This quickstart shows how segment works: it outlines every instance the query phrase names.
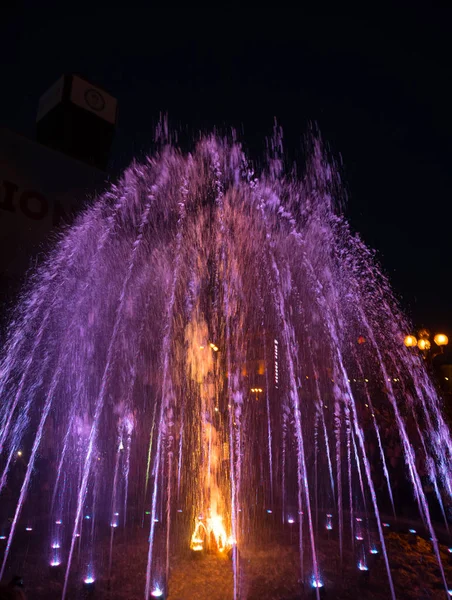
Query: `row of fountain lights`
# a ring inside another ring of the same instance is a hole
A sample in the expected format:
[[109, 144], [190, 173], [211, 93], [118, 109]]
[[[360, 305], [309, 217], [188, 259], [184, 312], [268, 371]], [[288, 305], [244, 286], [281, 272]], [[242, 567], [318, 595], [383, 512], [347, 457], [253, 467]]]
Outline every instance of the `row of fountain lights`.
[[[56, 540], [52, 542], [51, 547], [52, 553], [52, 558], [50, 562], [50, 567], [54, 569], [61, 567], [62, 563], [60, 554], [61, 544], [59, 540], [59, 535]], [[83, 580], [83, 585], [86, 590], [94, 590], [95, 579], [91, 565], [89, 565], [87, 575]], [[155, 585], [150, 594], [151, 598], [159, 598], [163, 599], [164, 594], [161, 586]], [[118, 521], [119, 513], [115, 511], [114, 516], [110, 526], [114, 529], [118, 527]], [[33, 531], [32, 526], [26, 526], [24, 530], [28, 533]], [[0, 541], [7, 541], [7, 536], [2, 534], [0, 537]], [[60, 526], [64, 523], [59, 519], [55, 521], [55, 525]], [[88, 514], [84, 516], [84, 520], [91, 520], [91, 515]], [[75, 538], [80, 538], [80, 533], [75, 533]], [[150, 512], [146, 510], [146, 515], [150, 514]], [[154, 520], [158, 523], [158, 518]], [[179, 508], [178, 512], [182, 512]]]
[[[49, 565], [52, 567], [61, 567], [61, 562], [58, 551], [61, 547], [60, 542], [56, 541], [52, 543], [53, 558]], [[356, 516], [356, 529], [355, 538], [357, 542], [364, 542], [364, 537], [362, 527], [363, 518]], [[365, 552], [363, 548], [363, 557], [358, 562], [357, 567], [360, 572], [365, 573], [369, 573], [369, 566], [365, 557]], [[313, 589], [324, 588], [324, 581], [319, 577], [312, 576], [311, 585]], [[83, 581], [85, 588], [93, 589], [95, 582], [95, 577], [91, 574], [89, 574]], [[328, 532], [333, 530], [333, 514], [326, 514], [325, 528]], [[163, 598], [163, 591], [160, 586], [155, 586], [150, 595], [156, 598]], [[371, 546], [369, 553], [375, 556], [380, 554], [378, 548], [375, 544]], [[412, 537], [412, 544], [416, 539], [417, 531], [411, 528], [407, 531]], [[120, 514], [116, 512], [111, 527], [116, 528], [118, 524], [117, 518]], [[287, 519], [287, 524], [292, 525], [296, 522], [294, 518], [290, 516]], [[389, 528], [390, 524], [386, 522], [382, 522], [383, 528]], [[26, 526], [25, 532], [33, 532], [32, 527]], [[61, 526], [63, 520], [57, 520], [54, 524]], [[4, 541], [8, 537], [5, 535], [0, 535], [0, 540]], [[233, 544], [229, 538], [225, 547], [229, 546]], [[91, 515], [85, 515], [85, 520], [91, 520]], [[448, 547], [448, 552], [452, 557], [452, 547]], [[269, 515], [274, 512], [270, 509], [266, 510]], [[452, 596], [452, 590], [450, 590], [448, 595]], [[150, 515], [150, 511], [146, 511], [146, 515]], [[74, 535], [80, 537], [79, 532]], [[199, 548], [191, 548], [194, 550], [199, 550]], [[224, 548], [219, 548], [220, 553]], [[178, 512], [183, 512], [179, 508]], [[303, 511], [299, 514], [303, 515]]]
[[[420, 333], [418, 341], [414, 335], [407, 335], [404, 341], [406, 347], [417, 347], [422, 351], [428, 351], [431, 347], [428, 331], [424, 330]], [[52, 543], [53, 558], [50, 564], [51, 567], [58, 567], [62, 564], [59, 555], [60, 543], [57, 541]], [[435, 344], [439, 347], [445, 347], [448, 343], [448, 337], [444, 334], [436, 334], [434, 337]], [[311, 583], [313, 589], [325, 588], [322, 580], [313, 576]], [[363, 555], [363, 559], [358, 561], [358, 569], [362, 572], [368, 572], [369, 568]], [[151, 592], [151, 597], [159, 598], [163, 598], [163, 591], [158, 585]], [[85, 587], [90, 587], [94, 586], [95, 580], [94, 575], [88, 575], [84, 580]], [[325, 527], [327, 531], [333, 530], [332, 518], [332, 514], [327, 514]], [[355, 538], [358, 541], [365, 541], [361, 530], [361, 526], [357, 526], [357, 532]], [[119, 513], [115, 512], [115, 517], [111, 524], [112, 529], [118, 527], [118, 519]], [[263, 388], [250, 388], [252, 393], [258, 394], [263, 392]], [[379, 552], [377, 546], [373, 546], [370, 550], [370, 554], [377, 555]], [[218, 348], [215, 344], [211, 343], [209, 345], [214, 352], [218, 352]], [[287, 521], [290, 525], [295, 524], [295, 518], [289, 517]], [[409, 534], [416, 535], [416, 530], [409, 528]], [[363, 343], [366, 341], [361, 335], [357, 343]], [[357, 524], [362, 523], [362, 518], [356, 517]], [[26, 526], [26, 532], [32, 532], [32, 527]], [[0, 535], [0, 540], [6, 540], [8, 536]], [[62, 525], [62, 520], [57, 520], [55, 525]], [[17, 452], [18, 457], [22, 457], [22, 450]], [[389, 523], [383, 523], [383, 527], [389, 527]], [[85, 515], [85, 519], [89, 520], [91, 515]], [[447, 550], [452, 555], [452, 547]], [[272, 510], [268, 509], [266, 513], [271, 514]], [[80, 534], [76, 533], [75, 536], [80, 538]], [[452, 597], [452, 589], [449, 593]]]
[[[356, 527], [355, 540], [359, 542], [364, 542], [364, 537], [362, 527], [363, 518], [359, 517], [356, 517]], [[360, 572], [369, 575], [369, 566], [365, 557], [365, 551], [363, 548], [363, 558], [358, 561], [357, 567]], [[313, 589], [324, 589], [324, 581], [319, 577], [312, 576], [311, 581], [311, 585]], [[326, 514], [325, 528], [328, 532], [333, 530], [333, 514]], [[417, 543], [417, 531], [411, 527], [408, 531], [410, 538], [410, 543], [413, 544]], [[369, 553], [374, 556], [379, 555], [379, 550], [376, 544], [372, 544]], [[293, 525], [295, 521], [294, 517], [290, 517], [286, 520], [289, 525]], [[382, 522], [383, 528], [390, 529], [390, 524], [386, 522]], [[448, 547], [447, 551], [452, 558], [452, 547]], [[452, 589], [448, 590], [448, 594], [452, 597]], [[267, 513], [272, 514], [272, 510], [268, 508]], [[433, 542], [433, 537], [429, 539]], [[302, 512], [298, 514], [305, 514]]]

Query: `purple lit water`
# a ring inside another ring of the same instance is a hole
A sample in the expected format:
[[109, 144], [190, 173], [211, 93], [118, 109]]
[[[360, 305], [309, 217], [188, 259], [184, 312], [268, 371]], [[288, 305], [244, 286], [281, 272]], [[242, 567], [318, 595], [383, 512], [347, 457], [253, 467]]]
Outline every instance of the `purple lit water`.
[[[401, 449], [419, 519], [432, 539], [446, 594], [448, 589], [440, 557], [430, 505], [421, 482], [421, 470], [429, 474], [444, 521], [452, 495], [452, 440], [441, 410], [441, 403], [420, 356], [402, 343], [410, 328], [372, 254], [351, 230], [341, 211], [343, 196], [339, 170], [316, 137], [309, 138], [303, 175], [283, 166], [281, 134], [277, 131], [270, 142], [266, 166], [257, 173], [239, 143], [216, 136], [201, 137], [189, 155], [166, 143], [142, 164], [134, 163], [108, 192], [92, 204], [62, 236], [42, 266], [35, 272], [10, 321], [1, 362], [0, 493], [5, 494], [23, 449], [25, 466], [16, 488], [16, 504], [10, 515], [0, 499], [1, 520], [11, 519], [2, 536], [0, 576], [5, 576], [17, 550], [18, 531], [34, 532], [24, 518], [31, 514], [48, 529], [44, 563], [64, 569], [63, 597], [69, 596], [75, 573], [80, 573], [80, 587], [111, 576], [117, 537], [136, 524], [147, 528], [148, 545], [142, 593], [149, 599], [169, 589], [172, 545], [189, 548], [192, 523], [214, 507], [208, 505], [213, 486], [220, 490], [217, 509], [232, 540], [233, 598], [243, 597], [244, 566], [239, 549], [251, 535], [258, 541], [267, 522], [289, 530], [299, 545], [300, 578], [320, 596], [320, 587], [328, 587], [318, 547], [322, 536], [338, 538], [341, 555], [348, 539], [359, 554], [358, 570], [373, 569], [365, 555], [381, 551], [388, 575], [388, 597], [396, 598], [385, 539], [382, 505], [398, 515], [388, 454], [388, 424]], [[46, 474], [51, 490], [37, 510], [31, 500], [35, 474]], [[221, 450], [211, 474], [212, 446], [202, 438], [206, 425], [215, 430]], [[107, 565], [97, 559], [103, 538], [107, 539]], [[206, 468], [209, 496], [199, 483]], [[51, 458], [43, 467], [40, 460], [50, 447]], [[386, 483], [377, 489], [376, 475]]]

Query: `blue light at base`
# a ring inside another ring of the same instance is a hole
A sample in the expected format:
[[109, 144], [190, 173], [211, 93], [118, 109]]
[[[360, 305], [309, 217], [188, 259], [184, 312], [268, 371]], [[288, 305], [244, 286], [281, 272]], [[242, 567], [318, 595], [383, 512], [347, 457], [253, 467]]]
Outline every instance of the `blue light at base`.
[[370, 551], [370, 554], [375, 555], [379, 554], [379, 550], [375, 547], [372, 547]]
[[292, 518], [289, 518], [288, 521], [289, 524], [294, 524], [295, 522], [296, 521]]
[[31, 532], [33, 530], [32, 527], [27, 527], [25, 529], [27, 532]]
[[[448, 549], [448, 553], [452, 554], [452, 547], [449, 547]], [[5, 538], [0, 538], [3, 539]]]
[[89, 576], [84, 579], [84, 584], [88, 586], [93, 585], [95, 582], [95, 578], [93, 576]]
[[6, 536], [5, 535], [1, 535], [0, 538], [0, 540], [6, 540]]
[[358, 569], [365, 572], [369, 570], [368, 566], [364, 563], [365, 562], [360, 561], [358, 563]]
[[330, 531], [333, 529], [332, 518], [332, 514], [327, 514], [326, 517], [326, 528], [329, 532]]
[[50, 566], [53, 567], [57, 567], [61, 565], [61, 561], [60, 561], [56, 559], [50, 562]]
[[319, 588], [323, 588], [324, 586], [323, 582], [320, 578], [316, 578], [314, 575], [311, 580], [311, 587], [316, 589]]
[[85, 517], [83, 517], [87, 520], [90, 520], [91, 518], [91, 516], [89, 515], [85, 515]]
[[409, 533], [414, 534], [416, 534], [416, 530], [414, 529], [409, 529]]
[[272, 514], [272, 510], [271, 509], [267, 509], [267, 511], [265, 511], [269, 514]]
[[164, 597], [163, 596], [163, 591], [157, 586], [151, 593], [151, 597], [158, 598]]

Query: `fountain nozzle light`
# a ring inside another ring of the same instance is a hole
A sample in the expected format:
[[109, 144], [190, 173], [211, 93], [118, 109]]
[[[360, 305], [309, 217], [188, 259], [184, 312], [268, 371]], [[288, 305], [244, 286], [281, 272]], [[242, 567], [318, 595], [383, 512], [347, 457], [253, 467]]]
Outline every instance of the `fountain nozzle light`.
[[85, 590], [89, 591], [93, 591], [95, 586], [95, 578], [92, 576], [87, 576], [83, 581], [83, 586]]
[[311, 596], [315, 598], [319, 597], [321, 598], [325, 598], [326, 596], [326, 589], [324, 584], [322, 580], [313, 576], [311, 580]]

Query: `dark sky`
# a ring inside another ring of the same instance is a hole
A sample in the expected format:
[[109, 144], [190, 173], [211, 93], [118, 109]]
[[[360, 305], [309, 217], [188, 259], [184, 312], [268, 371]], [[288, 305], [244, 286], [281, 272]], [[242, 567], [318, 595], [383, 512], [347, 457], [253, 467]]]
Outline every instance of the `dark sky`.
[[112, 169], [124, 167], [134, 155], [145, 155], [160, 111], [168, 112], [171, 123], [195, 130], [225, 125], [238, 127], [251, 150], [259, 153], [276, 117], [285, 130], [286, 147], [293, 154], [299, 147], [309, 121], [316, 121], [334, 153], [342, 155], [349, 202], [345, 210], [352, 224], [375, 249], [406, 310], [416, 323], [452, 332], [451, 296], [452, 212], [452, 79], [450, 37], [451, 12], [426, 8], [398, 14], [370, 14], [367, 19], [328, 14], [315, 18], [281, 8], [172, 8], [164, 12], [147, 3], [148, 10], [104, 8], [64, 15], [45, 2], [33, 5], [22, 2], [3, 20], [0, 42], [2, 61], [2, 92], [0, 96], [0, 124], [32, 137], [38, 98], [62, 73], [78, 72], [109, 91], [119, 102], [119, 121], [112, 156]]

